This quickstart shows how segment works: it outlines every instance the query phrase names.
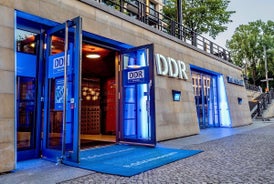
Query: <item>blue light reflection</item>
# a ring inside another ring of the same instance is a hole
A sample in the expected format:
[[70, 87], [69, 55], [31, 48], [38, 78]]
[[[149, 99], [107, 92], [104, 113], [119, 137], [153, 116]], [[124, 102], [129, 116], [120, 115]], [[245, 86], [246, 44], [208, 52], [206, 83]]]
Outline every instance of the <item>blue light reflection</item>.
[[220, 119], [220, 123], [221, 127], [231, 127], [231, 121], [229, 109], [228, 105], [226, 92], [224, 82], [223, 76], [221, 75], [219, 75], [217, 79], [219, 88], [218, 87], [219, 103], [219, 109], [220, 109], [219, 113]]
[[[149, 131], [150, 129], [150, 125], [149, 121], [147, 108], [148, 94], [148, 84], [133, 84], [124, 86], [124, 130], [123, 130], [125, 137], [130, 138], [144, 139], [147, 140], [151, 138]], [[124, 59], [125, 65], [128, 64], [126, 68], [136, 68], [146, 66], [148, 65], [146, 49], [143, 50], [139, 50], [135, 52], [128, 54]]]

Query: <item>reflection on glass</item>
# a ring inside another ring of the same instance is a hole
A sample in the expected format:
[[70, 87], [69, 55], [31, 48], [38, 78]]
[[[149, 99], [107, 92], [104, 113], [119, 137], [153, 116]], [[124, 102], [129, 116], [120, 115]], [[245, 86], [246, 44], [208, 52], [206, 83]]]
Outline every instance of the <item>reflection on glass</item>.
[[[55, 76], [49, 80], [49, 102], [48, 100], [49, 106], [49, 116], [47, 126], [47, 148], [61, 150], [62, 146], [63, 124], [63, 115], [64, 83], [64, 79], [62, 75], [60, 76]], [[51, 36], [51, 44], [50, 55], [58, 54], [64, 52], [64, 33], [58, 32], [54, 35]], [[72, 117], [72, 110], [68, 106], [70, 102], [67, 101], [66, 124], [66, 149], [70, 148], [72, 144], [72, 125], [71, 121]], [[71, 85], [69, 81], [67, 84], [67, 100], [71, 98], [68, 95], [72, 94], [71, 93]], [[69, 72], [67, 77], [69, 77], [70, 73]]]
[[17, 146], [18, 150], [22, 150], [34, 148], [34, 143], [35, 115], [34, 111], [35, 107], [35, 99], [36, 95], [35, 90], [35, 78], [27, 77], [18, 77], [17, 80], [17, 109], [18, 114], [17, 123]]
[[[129, 139], [150, 140], [151, 138], [150, 129], [151, 129], [149, 120], [148, 115], [149, 117], [148, 110], [149, 110], [148, 103], [149, 100], [148, 95], [148, 83], [134, 83], [132, 84], [124, 85], [123, 90], [124, 88], [124, 108], [123, 117], [124, 129], [123, 131], [124, 137]], [[124, 65], [124, 69], [137, 69], [141, 67], [148, 66], [148, 58], [147, 60], [148, 55], [145, 49], [143, 50], [139, 50], [135, 52], [131, 52], [130, 54], [125, 54], [123, 59]]]
[[231, 121], [229, 109], [225, 87], [224, 80], [222, 75], [220, 75], [217, 79], [218, 86], [219, 86], [218, 90], [219, 96], [219, 106], [220, 112], [219, 110], [220, 120], [221, 121], [220, 123], [222, 127], [231, 127]]
[[63, 37], [57, 36], [52, 36], [51, 41], [52, 39], [51, 54], [52, 55], [57, 54], [63, 52], [64, 52], [65, 42]]
[[[48, 128], [48, 138], [47, 147], [53, 149], [61, 149], [62, 145], [62, 131], [63, 111], [59, 109], [55, 109], [55, 95], [56, 84], [55, 79], [52, 79], [51, 82], [51, 88], [49, 101], [50, 103], [49, 119]], [[61, 107], [62, 109], [62, 104]]]
[[18, 29], [17, 29], [15, 33], [16, 35], [16, 46], [17, 52], [22, 52], [31, 54], [35, 54], [36, 53], [36, 49], [35, 38], [36, 35], [37, 34], [26, 31]]

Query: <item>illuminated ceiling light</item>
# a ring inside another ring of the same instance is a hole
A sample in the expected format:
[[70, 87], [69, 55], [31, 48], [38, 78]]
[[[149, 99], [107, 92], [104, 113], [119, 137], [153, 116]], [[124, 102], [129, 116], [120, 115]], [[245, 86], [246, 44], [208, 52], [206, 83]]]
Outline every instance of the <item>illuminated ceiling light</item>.
[[102, 57], [97, 53], [90, 53], [92, 54], [87, 54], [86, 57], [92, 59], [96, 59]]
[[86, 100], [91, 100], [91, 96], [87, 95], [89, 96], [86, 96]]
[[128, 68], [136, 69], [142, 67], [139, 65], [128, 65]]
[[30, 45], [33, 49], [35, 47], [35, 43], [31, 43]]

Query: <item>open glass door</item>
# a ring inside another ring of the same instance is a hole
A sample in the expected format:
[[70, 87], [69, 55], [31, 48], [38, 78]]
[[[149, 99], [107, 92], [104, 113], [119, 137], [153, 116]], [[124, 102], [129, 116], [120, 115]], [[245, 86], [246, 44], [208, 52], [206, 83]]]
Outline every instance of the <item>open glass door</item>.
[[147, 45], [135, 48], [126, 51], [121, 54], [121, 72], [122, 86], [120, 86], [120, 116], [118, 130], [118, 137], [117, 135], [118, 142], [124, 143], [145, 145], [154, 146], [156, 145], [155, 120], [154, 90], [154, 74], [153, 45]]
[[66, 22], [51, 29], [46, 32], [46, 67], [44, 103], [44, 117], [42, 153], [44, 158], [56, 161], [65, 161], [67, 160], [75, 162], [79, 162], [79, 115], [81, 104], [80, 106], [81, 66], [82, 31], [80, 16], [72, 20], [66, 21]]

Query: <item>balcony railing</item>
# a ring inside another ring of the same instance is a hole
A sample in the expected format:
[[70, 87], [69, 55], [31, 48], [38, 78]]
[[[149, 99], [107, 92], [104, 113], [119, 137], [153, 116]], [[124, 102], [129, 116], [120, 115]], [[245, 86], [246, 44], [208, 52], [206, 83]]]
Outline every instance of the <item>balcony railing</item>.
[[231, 62], [230, 52], [222, 47], [214, 43], [208, 39], [196, 33], [190, 29], [182, 25], [161, 13], [151, 8], [144, 3], [137, 0], [97, 0], [97, 2], [102, 3], [115, 9], [123, 13], [155, 28], [179, 39], [186, 43], [191, 45], [210, 54], [214, 55], [227, 61]]

